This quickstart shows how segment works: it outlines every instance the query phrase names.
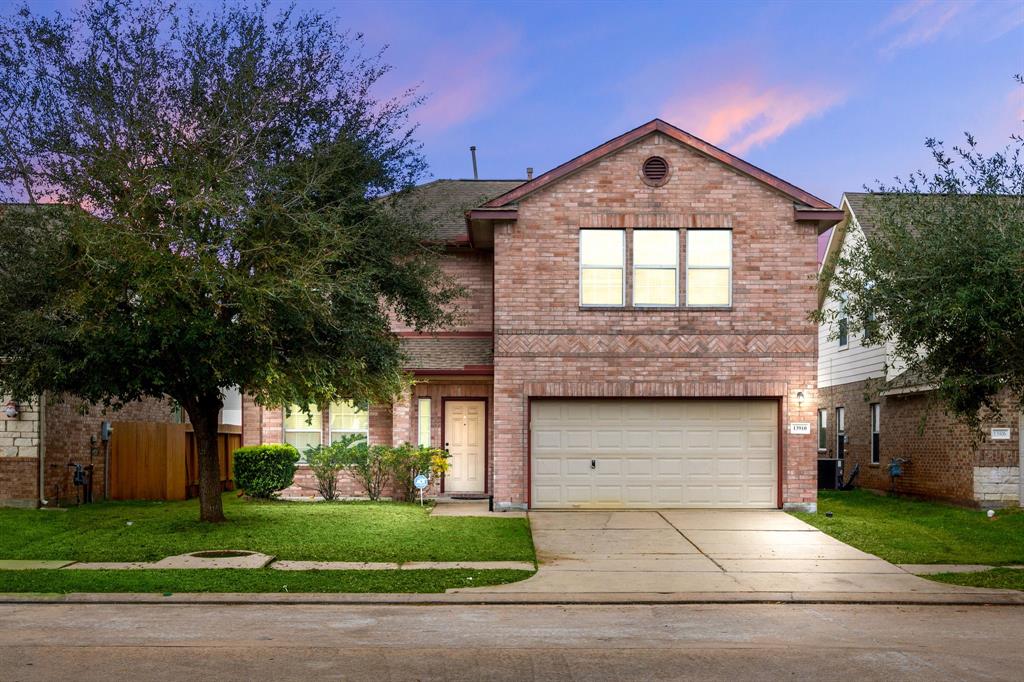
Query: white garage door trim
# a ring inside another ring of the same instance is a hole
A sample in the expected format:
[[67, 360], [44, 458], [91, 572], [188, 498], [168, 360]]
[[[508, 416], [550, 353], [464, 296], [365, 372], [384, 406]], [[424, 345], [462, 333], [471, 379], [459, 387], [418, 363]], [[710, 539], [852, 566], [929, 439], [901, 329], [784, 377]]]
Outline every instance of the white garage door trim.
[[529, 499], [531, 508], [778, 508], [780, 496], [781, 449], [779, 418], [780, 405], [778, 399], [600, 399], [531, 398], [530, 402], [529, 451]]

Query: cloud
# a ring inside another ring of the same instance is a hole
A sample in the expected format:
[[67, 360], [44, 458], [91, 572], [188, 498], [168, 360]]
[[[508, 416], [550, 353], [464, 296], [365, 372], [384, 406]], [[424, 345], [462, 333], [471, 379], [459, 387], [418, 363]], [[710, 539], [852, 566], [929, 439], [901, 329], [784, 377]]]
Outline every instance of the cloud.
[[886, 43], [880, 50], [881, 54], [888, 56], [902, 50], [934, 41], [944, 33], [958, 28], [959, 22], [952, 22], [956, 18], [961, 16], [974, 5], [974, 1], [964, 0], [953, 2], [937, 2], [933, 0], [914, 0], [897, 5], [875, 29], [875, 35], [882, 36]]
[[710, 90], [687, 94], [670, 100], [662, 109], [664, 118], [704, 138], [737, 154], [742, 154], [753, 148], [765, 145], [807, 120], [820, 115], [843, 100], [844, 94], [836, 90], [785, 85], [760, 86], [748, 81], [737, 81], [714, 87]]
[[426, 103], [417, 109], [414, 116], [427, 134], [438, 133], [472, 119], [491, 109], [503, 99], [520, 91], [524, 86], [524, 80], [515, 73], [514, 58], [519, 49], [519, 37], [511, 32], [492, 37], [476, 50], [468, 50], [461, 44], [455, 48], [441, 47], [429, 52], [424, 59], [422, 70], [417, 74], [421, 83], [420, 91], [428, 97]]

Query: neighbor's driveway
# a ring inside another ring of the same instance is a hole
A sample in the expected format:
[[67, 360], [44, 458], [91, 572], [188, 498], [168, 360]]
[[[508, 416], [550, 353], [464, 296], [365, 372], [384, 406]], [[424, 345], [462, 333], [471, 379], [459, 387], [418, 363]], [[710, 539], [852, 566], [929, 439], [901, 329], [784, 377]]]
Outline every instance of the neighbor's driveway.
[[593, 511], [531, 512], [529, 516], [540, 567], [536, 576], [523, 582], [477, 589], [472, 592], [595, 594], [630, 593], [762, 593], [947, 594], [980, 591], [925, 580], [879, 558], [854, 548], [781, 511], [670, 510], [662, 511]]

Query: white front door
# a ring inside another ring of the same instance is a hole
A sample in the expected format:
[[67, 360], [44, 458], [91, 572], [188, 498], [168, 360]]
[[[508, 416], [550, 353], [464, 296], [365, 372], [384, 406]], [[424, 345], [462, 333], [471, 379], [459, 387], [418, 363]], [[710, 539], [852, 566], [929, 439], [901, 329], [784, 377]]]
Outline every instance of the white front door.
[[445, 492], [485, 492], [485, 435], [486, 403], [482, 401], [447, 400], [444, 404], [445, 408], [445, 447], [451, 455], [450, 468], [445, 477]]

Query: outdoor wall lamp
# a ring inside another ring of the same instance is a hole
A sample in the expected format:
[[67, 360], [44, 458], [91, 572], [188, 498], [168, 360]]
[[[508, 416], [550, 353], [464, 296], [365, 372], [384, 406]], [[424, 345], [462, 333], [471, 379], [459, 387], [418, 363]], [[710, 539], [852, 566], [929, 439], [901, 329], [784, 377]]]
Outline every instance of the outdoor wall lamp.
[[8, 401], [4, 407], [4, 413], [7, 418], [14, 419], [19, 415], [20, 411], [18, 403], [12, 400]]
[[802, 406], [802, 405], [804, 398], [804, 392], [802, 391], [798, 391], [796, 395], [798, 406]]

